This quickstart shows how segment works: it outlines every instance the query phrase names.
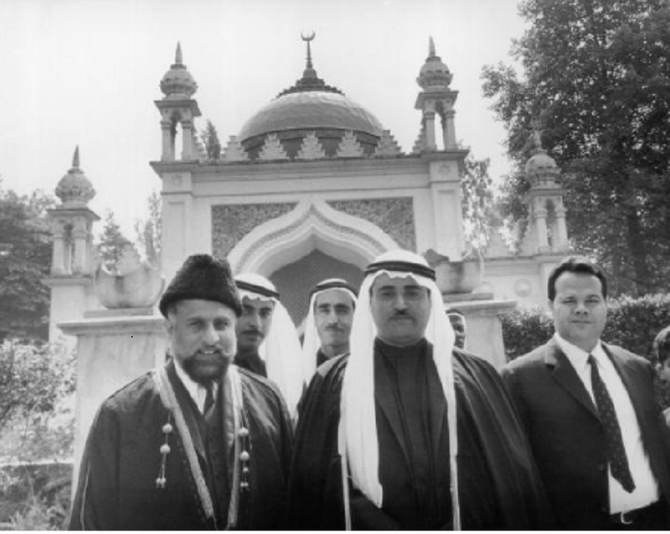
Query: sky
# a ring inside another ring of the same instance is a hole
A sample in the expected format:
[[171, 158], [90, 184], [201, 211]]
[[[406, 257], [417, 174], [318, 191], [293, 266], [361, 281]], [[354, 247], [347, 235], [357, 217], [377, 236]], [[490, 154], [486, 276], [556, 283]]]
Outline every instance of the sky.
[[521, 37], [525, 26], [517, 11], [517, 0], [0, 0], [0, 123], [0, 174], [2, 187], [24, 195], [38, 188], [50, 194], [71, 166], [75, 146], [80, 148], [80, 166], [98, 193], [88, 206], [103, 218], [111, 209], [128, 237], [132, 237], [134, 222], [147, 217], [147, 197], [162, 186], [148, 162], [161, 159], [160, 115], [153, 101], [163, 98], [158, 83], [174, 61], [177, 42], [181, 43], [183, 62], [199, 85], [195, 97], [203, 116], [195, 121], [198, 132], [211, 120], [224, 147], [229, 137], [238, 133], [248, 118], [302, 76], [307, 51], [300, 34], [316, 33], [312, 46], [312, 60], [319, 76], [373, 113], [394, 136], [404, 153], [410, 152], [419, 131], [420, 112], [413, 107], [420, 89], [415, 80], [428, 54], [429, 38], [433, 37], [437, 53], [453, 74], [451, 88], [460, 92], [455, 107], [456, 136], [477, 159], [490, 158], [493, 179], [512, 171], [505, 154], [503, 125], [495, 120], [490, 101], [482, 97], [481, 69], [485, 64], [510, 63], [511, 39]]

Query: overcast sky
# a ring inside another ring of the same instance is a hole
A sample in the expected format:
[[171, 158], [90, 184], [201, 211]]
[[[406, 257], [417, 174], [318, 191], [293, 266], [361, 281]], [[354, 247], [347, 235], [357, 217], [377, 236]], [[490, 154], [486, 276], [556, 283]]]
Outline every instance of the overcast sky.
[[311, 51], [317, 75], [372, 112], [393, 135], [405, 153], [410, 151], [419, 131], [420, 113], [413, 108], [419, 88], [415, 81], [428, 53], [429, 36], [433, 36], [438, 54], [454, 74], [451, 87], [459, 92], [456, 108], [456, 137], [471, 148], [475, 158], [491, 158], [494, 177], [511, 171], [502, 143], [504, 132], [482, 96], [480, 75], [483, 64], [508, 63], [511, 38], [520, 37], [525, 27], [517, 12], [516, 0], [0, 0], [0, 122], [0, 174], [4, 188], [26, 193], [39, 188], [51, 193], [71, 165], [75, 145], [80, 146], [81, 166], [98, 193], [89, 206], [101, 216], [111, 209], [129, 235], [134, 221], [145, 216], [147, 195], [160, 188], [160, 180], [148, 164], [161, 156], [160, 116], [153, 102], [163, 97], [158, 83], [174, 61], [176, 42], [181, 42], [184, 62], [200, 87], [194, 96], [203, 112], [195, 127], [202, 131], [208, 118], [215, 124], [224, 147], [230, 135], [236, 135], [249, 117], [301, 77], [305, 64], [305, 46], [299, 34], [316, 32]]

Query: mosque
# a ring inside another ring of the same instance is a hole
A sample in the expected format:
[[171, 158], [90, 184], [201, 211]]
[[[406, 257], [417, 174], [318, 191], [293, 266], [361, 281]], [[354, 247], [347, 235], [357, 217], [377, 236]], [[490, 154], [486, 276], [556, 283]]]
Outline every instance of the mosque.
[[[416, 102], [418, 130], [412, 152], [404, 152], [376, 115], [318, 76], [311, 53], [311, 36], [306, 38], [307, 56], [303, 75], [247, 120], [237, 136], [230, 137], [220, 159], [210, 160], [198, 136], [195, 122], [202, 113], [194, 96], [198, 87], [177, 46], [175, 60], [159, 84], [164, 97], [154, 102], [160, 116], [162, 153], [150, 164], [162, 182], [162, 263], [160, 275], [169, 280], [190, 253], [207, 253], [230, 260], [234, 273], [255, 272], [270, 278], [299, 329], [306, 314], [309, 288], [324, 278], [339, 277], [359, 286], [366, 265], [383, 251], [400, 247], [423, 254], [436, 266], [445, 304], [460, 308], [468, 318], [469, 349], [491, 359], [496, 366], [505, 362], [498, 315], [517, 305], [543, 306], [547, 273], [567, 251], [568, 244], [559, 168], [536, 139], [535, 152], [524, 169], [532, 187], [524, 201], [529, 207], [528, 227], [520, 252], [511, 253], [496, 231], [483, 260], [469, 261], [464, 238], [460, 178], [467, 151], [458, 147], [456, 139], [457, 90], [451, 87], [452, 73], [436, 52], [431, 38], [427, 58], [418, 67]], [[51, 287], [51, 338], [74, 335], [78, 340], [80, 441], [100, 401], [121, 384], [163, 360], [165, 346], [160, 315], [154, 307], [162, 286], [146, 265], [106, 280], [101, 275], [92, 241], [92, 227], [100, 218], [86, 206], [96, 192], [81, 168], [77, 151], [72, 166], [55, 188], [62, 203], [50, 212], [53, 222], [53, 257], [51, 275], [45, 282]], [[459, 274], [472, 272], [465, 288]]]

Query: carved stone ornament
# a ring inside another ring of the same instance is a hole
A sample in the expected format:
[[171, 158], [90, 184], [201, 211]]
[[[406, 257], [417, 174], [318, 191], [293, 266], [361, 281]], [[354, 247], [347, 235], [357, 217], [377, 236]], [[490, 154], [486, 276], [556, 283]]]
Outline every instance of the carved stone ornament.
[[94, 276], [94, 285], [97, 297], [102, 305], [109, 309], [134, 308], [144, 308], [153, 306], [163, 291], [166, 281], [160, 272], [150, 264], [140, 261], [136, 251], [131, 247], [126, 247], [124, 252], [115, 270], [111, 271], [101, 264], [97, 269]]

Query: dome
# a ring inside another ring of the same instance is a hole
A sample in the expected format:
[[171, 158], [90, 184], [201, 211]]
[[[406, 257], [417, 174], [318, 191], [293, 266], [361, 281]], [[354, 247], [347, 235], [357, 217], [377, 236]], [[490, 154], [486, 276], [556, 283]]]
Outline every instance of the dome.
[[366, 133], [377, 136], [381, 136], [383, 128], [377, 118], [364, 108], [343, 95], [331, 92], [312, 91], [287, 94], [279, 97], [264, 107], [248, 120], [242, 128], [239, 137], [243, 143], [248, 139], [258, 135], [298, 129], [332, 129], [349, 130]]
[[534, 153], [527, 161], [525, 167], [525, 176], [531, 185], [539, 185], [543, 186], [557, 184], [559, 183], [560, 169], [554, 159], [550, 156], [542, 146], [540, 133], [539, 129], [535, 129], [533, 133], [532, 142], [534, 149]]
[[376, 117], [366, 109], [340, 93], [325, 91], [301, 91], [283, 94], [261, 109], [246, 122], [240, 131], [239, 138], [244, 148], [253, 160], [257, 156], [268, 134], [276, 134], [289, 158], [295, 158], [305, 137], [313, 132], [328, 156], [333, 158], [346, 131], [352, 131], [366, 154], [372, 154], [382, 134], [383, 127]]
[[96, 193], [91, 183], [79, 168], [79, 150], [77, 146], [74, 154], [72, 168], [62, 177], [57, 186], [55, 191], [56, 195], [60, 198], [64, 207], [85, 207], [90, 200], [94, 197]]
[[448, 67], [442, 62], [440, 57], [436, 55], [435, 50], [434, 42], [431, 36], [429, 46], [429, 55], [421, 69], [418, 77], [417, 82], [423, 90], [428, 91], [435, 89], [442, 90], [449, 87], [453, 77]]
[[175, 62], [163, 77], [160, 83], [161, 91], [165, 94], [165, 98], [173, 100], [186, 99], [190, 99], [193, 94], [197, 91], [197, 84], [190, 73], [182, 62], [182, 54], [180, 44], [177, 45]]
[[286, 157], [293, 159], [298, 155], [304, 141], [318, 142], [326, 157], [336, 157], [339, 146], [346, 134], [358, 143], [364, 155], [371, 155], [375, 150], [383, 133], [383, 126], [373, 114], [347, 97], [337, 88], [327, 85], [318, 75], [312, 64], [310, 42], [314, 37], [313, 33], [310, 37], [302, 37], [307, 44], [307, 63], [302, 77], [291, 87], [283, 91], [273, 100], [252, 116], [243, 126], [238, 137], [244, 149], [252, 160], [258, 158], [267, 139], [271, 135], [272, 143], [278, 140]]

